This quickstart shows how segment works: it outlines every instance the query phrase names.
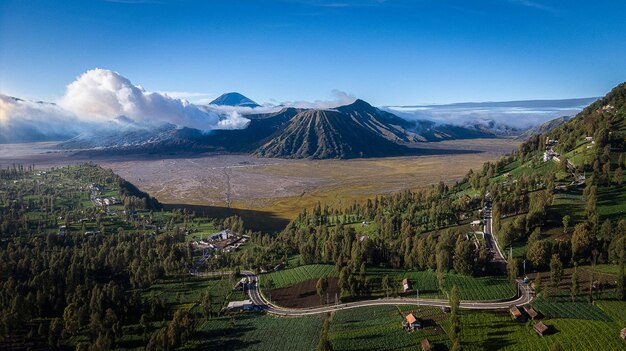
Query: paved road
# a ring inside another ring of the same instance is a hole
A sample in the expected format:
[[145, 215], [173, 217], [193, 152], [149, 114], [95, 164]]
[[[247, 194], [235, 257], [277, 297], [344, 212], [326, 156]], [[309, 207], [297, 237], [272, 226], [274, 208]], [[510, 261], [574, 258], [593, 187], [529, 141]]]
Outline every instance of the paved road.
[[[345, 303], [312, 308], [288, 308], [275, 305], [266, 299], [260, 291], [258, 285], [258, 278], [256, 274], [250, 271], [242, 271], [241, 274], [249, 279], [246, 288], [248, 295], [253, 304], [260, 307], [267, 312], [275, 315], [292, 316], [299, 316], [328, 313], [334, 311], [372, 306], [389, 305], [413, 305], [443, 307], [449, 307], [448, 300], [415, 298], [385, 298]], [[463, 309], [484, 310], [505, 310], [514, 305], [520, 305], [530, 303], [533, 298], [532, 289], [520, 279], [517, 281], [518, 291], [517, 295], [509, 300], [499, 301], [462, 301], [459, 307]], [[507, 264], [498, 246], [497, 241], [493, 235], [491, 216], [491, 199], [488, 193], [485, 200], [484, 217], [485, 228], [484, 229], [487, 246], [494, 252], [494, 257], [493, 261], [501, 266]], [[214, 274], [224, 274], [229, 272], [217, 272]]]
[[[278, 306], [268, 301], [260, 292], [258, 288], [258, 278], [253, 272], [247, 271], [242, 271], [242, 275], [246, 276], [249, 280], [247, 291], [250, 299], [254, 305], [261, 306], [262, 309], [271, 314], [287, 316], [299, 316], [328, 313], [334, 311], [372, 306], [389, 305], [413, 305], [443, 307], [449, 307], [448, 300], [407, 298], [385, 298], [337, 304], [313, 308], [289, 308]], [[513, 305], [519, 305], [529, 303], [532, 299], [532, 293], [528, 285], [524, 284], [519, 279], [518, 284], [519, 290], [518, 295], [510, 300], [502, 301], [462, 301], [459, 307], [463, 309], [486, 310], [504, 310]]]
[[488, 193], [485, 197], [483, 213], [484, 227], [484, 234], [486, 246], [493, 254], [493, 259], [492, 261], [502, 265], [502, 264], [506, 265], [506, 261], [500, 249], [494, 234], [493, 233], [492, 210], [492, 202], [491, 198]]

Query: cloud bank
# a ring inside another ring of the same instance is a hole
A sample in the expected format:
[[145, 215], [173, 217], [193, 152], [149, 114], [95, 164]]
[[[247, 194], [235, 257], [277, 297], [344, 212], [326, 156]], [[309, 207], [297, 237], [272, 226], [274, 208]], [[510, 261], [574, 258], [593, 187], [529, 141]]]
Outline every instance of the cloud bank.
[[154, 125], [169, 123], [182, 127], [194, 128], [205, 131], [221, 127], [236, 128], [244, 127], [248, 121], [239, 117], [232, 121], [223, 122], [219, 113], [201, 108], [184, 100], [171, 97], [165, 94], [145, 91], [142, 87], [132, 84], [130, 80], [113, 71], [101, 69], [93, 69], [84, 73], [68, 86], [65, 95], [59, 100], [59, 105], [78, 116], [95, 121], [105, 121], [118, 116], [126, 116], [141, 124]]
[[[186, 127], [207, 131], [215, 129], [236, 129], [245, 128], [249, 122], [239, 111], [212, 106], [200, 106], [172, 96], [178, 94], [150, 92], [114, 71], [96, 68], [85, 72], [67, 86], [65, 93], [57, 103], [34, 102], [11, 97], [0, 94], [0, 143], [57, 140], [64, 140], [85, 132], [93, 132], [104, 128], [108, 130], [119, 128], [142, 128], [146, 129], [157, 128], [165, 124], [172, 124], [180, 128]], [[125, 115], [132, 123], [120, 124], [118, 118]]]
[[86, 128], [94, 126], [81, 120], [71, 113], [54, 104], [41, 102], [35, 102], [23, 100], [3, 95], [0, 95], [0, 143], [42, 141], [66, 139], [79, 133]]
[[463, 103], [444, 105], [398, 106], [387, 106], [382, 108], [408, 120], [428, 120], [443, 124], [449, 124], [466, 127], [484, 126], [495, 130], [513, 128], [520, 130], [524, 130], [561, 116], [572, 116], [597, 99], [595, 98], [587, 98], [583, 99], [549, 100], [473, 103]]
[[303, 101], [289, 101], [283, 102], [279, 105], [300, 108], [324, 109], [328, 109], [350, 104], [354, 102], [357, 98], [353, 95], [336, 89], [331, 91], [331, 99], [327, 100]]

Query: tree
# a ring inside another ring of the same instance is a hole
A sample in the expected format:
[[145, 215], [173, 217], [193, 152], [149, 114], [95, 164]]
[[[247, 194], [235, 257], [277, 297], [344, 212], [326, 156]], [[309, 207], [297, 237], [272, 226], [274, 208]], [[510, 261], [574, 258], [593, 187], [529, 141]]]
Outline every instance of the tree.
[[571, 217], [568, 215], [566, 215], [562, 217], [563, 231], [565, 234], [569, 228], [569, 223], [570, 225]]
[[511, 282], [515, 282], [519, 273], [519, 264], [518, 259], [514, 258], [515, 257], [510, 257], [507, 262], [507, 270], [509, 279]]
[[381, 286], [382, 284], [382, 288], [388, 298], [390, 286], [390, 278], [388, 274], [385, 274], [387, 275], [383, 276]]
[[563, 267], [562, 263], [558, 254], [553, 254], [551, 259], [550, 262], [550, 279], [552, 284], [554, 288], [558, 290], [558, 286], [563, 274]]
[[455, 246], [455, 253], [453, 259], [453, 265], [456, 273], [464, 275], [470, 275], [472, 272], [475, 256], [471, 241], [463, 239], [460, 235]]
[[536, 295], [538, 295], [541, 293], [542, 289], [541, 280], [542, 282], [541, 272], [537, 272], [533, 284], [533, 288], [535, 292]]
[[577, 267], [576, 265], [572, 274], [571, 281], [571, 294], [572, 302], [574, 302], [579, 292], [579, 281]]
[[572, 245], [572, 258], [576, 261], [588, 257], [588, 253], [591, 248], [592, 240], [591, 234], [587, 227], [585, 223], [580, 223], [575, 226], [571, 241]]
[[621, 167], [618, 167], [615, 171], [613, 177], [613, 182], [618, 185], [621, 186], [623, 182], [623, 171]]
[[63, 317], [63, 324], [64, 328], [63, 330], [64, 334], [70, 335], [74, 335], [77, 330], [79, 325], [76, 310], [76, 303], [71, 303], [64, 308]]
[[617, 287], [616, 292], [617, 296], [615, 297], [619, 300], [623, 300], [626, 299], [625, 282], [626, 277], [624, 275], [626, 255], [626, 250], [624, 247], [624, 241], [622, 241], [619, 257], [618, 268]]
[[460, 300], [458, 294], [458, 289], [455, 284], [449, 294], [450, 314], [450, 339], [453, 345], [457, 345], [457, 349], [460, 349], [460, 336], [461, 328], [460, 321], [458, 315], [458, 309], [460, 304]]
[[316, 290], [321, 302], [323, 303], [323, 297], [327, 290], [328, 286], [328, 282], [326, 278], [322, 277], [323, 278], [319, 278], [316, 284]]
[[527, 254], [527, 258], [532, 264], [535, 268], [540, 269], [547, 266], [548, 262], [550, 258], [550, 245], [547, 241], [543, 240], [539, 240], [532, 242], [529, 246]]
[[210, 291], [207, 291], [202, 300], [201, 303], [205, 318], [211, 318], [212, 316], [212, 295]]
[[328, 314], [324, 320], [320, 334], [317, 350], [320, 351], [333, 351], [332, 346], [329, 340], [328, 335], [330, 327], [330, 314]]

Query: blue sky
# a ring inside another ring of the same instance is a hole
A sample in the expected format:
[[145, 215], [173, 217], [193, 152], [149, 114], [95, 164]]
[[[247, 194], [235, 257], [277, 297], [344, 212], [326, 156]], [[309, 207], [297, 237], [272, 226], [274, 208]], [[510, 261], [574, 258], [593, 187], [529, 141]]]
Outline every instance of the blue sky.
[[96, 67], [111, 69], [151, 91], [183, 92], [192, 101], [213, 98], [224, 92], [238, 91], [259, 102], [328, 99], [335, 88], [379, 105], [564, 98], [599, 96], [626, 79], [626, 1], [463, 0], [388, 0], [198, 1], [121, 0], [113, 1], [22, 1], [0, 0], [0, 93], [32, 99], [55, 101], [64, 94], [66, 86], [82, 73]]

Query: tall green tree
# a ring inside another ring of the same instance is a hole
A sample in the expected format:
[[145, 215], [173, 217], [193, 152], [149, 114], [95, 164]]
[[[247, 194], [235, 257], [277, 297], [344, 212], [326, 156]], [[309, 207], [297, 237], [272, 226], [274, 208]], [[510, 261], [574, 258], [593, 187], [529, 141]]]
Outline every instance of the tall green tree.
[[321, 302], [323, 303], [323, 297], [326, 292], [328, 288], [328, 282], [326, 278], [324, 277], [320, 277], [322, 278], [319, 278], [316, 284], [316, 290]]
[[625, 270], [626, 250], [623, 245], [624, 241], [622, 239], [622, 243], [619, 256], [618, 267], [618, 275], [617, 279], [616, 298], [619, 300], [626, 300], [625, 281], [626, 279], [625, 274]]
[[590, 251], [592, 247], [592, 237], [591, 233], [587, 227], [586, 223], [580, 223], [575, 226], [574, 231], [572, 235], [571, 241], [572, 247], [572, 257], [575, 261], [579, 261], [587, 258]]
[[515, 257], [510, 257], [507, 261], [507, 270], [509, 279], [511, 282], [515, 282], [519, 273], [519, 264], [518, 259], [514, 258]]
[[579, 283], [578, 268], [579, 267], [575, 266], [571, 278], [571, 288], [570, 290], [572, 302], [574, 302], [579, 292]]
[[460, 340], [461, 327], [460, 320], [458, 316], [458, 312], [460, 304], [460, 300], [458, 294], [458, 289], [455, 284], [449, 294], [450, 314], [450, 338], [453, 348], [460, 350], [461, 345]]
[[550, 280], [552, 284], [552, 285], [558, 292], [558, 286], [561, 280], [563, 273], [563, 265], [560, 258], [558, 254], [553, 254], [551, 259], [550, 262]]

